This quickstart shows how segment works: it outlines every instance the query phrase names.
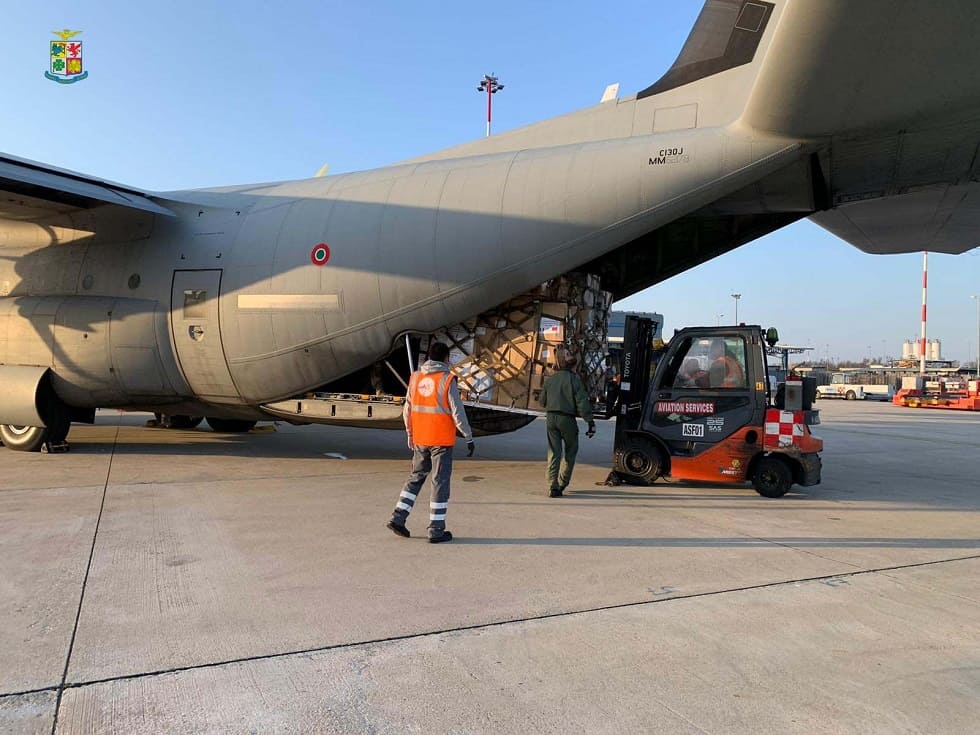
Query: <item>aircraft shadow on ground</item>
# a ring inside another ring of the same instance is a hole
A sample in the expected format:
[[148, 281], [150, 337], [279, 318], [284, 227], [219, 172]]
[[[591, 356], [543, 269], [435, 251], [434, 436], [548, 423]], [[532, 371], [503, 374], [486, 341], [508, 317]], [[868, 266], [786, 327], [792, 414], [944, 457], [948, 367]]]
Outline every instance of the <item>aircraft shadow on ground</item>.
[[[310, 431], [286, 429], [279, 431], [257, 431], [241, 434], [216, 433], [206, 428], [179, 430], [144, 426], [145, 419], [132, 415], [96, 424], [99, 436], [79, 427], [68, 437], [72, 455], [106, 454], [190, 457], [229, 456], [256, 459], [298, 459], [323, 461], [323, 474], [330, 474], [332, 464], [341, 461], [403, 461], [407, 473], [410, 456], [403, 432], [323, 426]], [[844, 513], [866, 503], [864, 510], [912, 511], [978, 511], [977, 499], [966, 483], [946, 484], [940, 489], [920, 484], [909, 478], [883, 477], [857, 482], [838, 472], [828, 471], [821, 485], [809, 488], [794, 486], [784, 498], [766, 499], [756, 494], [749, 483], [724, 487], [710, 482], [660, 480], [651, 486], [581, 484], [566, 491], [566, 499], [589, 501], [612, 501], [665, 509], [664, 502], [727, 502], [731, 508], [755, 507], [761, 512], [800, 508], [800, 501], [821, 502], [820, 511]], [[453, 487], [507, 486], [503, 476], [516, 465], [544, 468], [544, 447], [512, 442], [513, 435], [478, 439], [476, 456], [470, 461], [463, 451], [456, 451]], [[579, 455], [580, 467], [611, 468], [611, 447], [594, 446]], [[528, 500], [538, 503], [538, 493], [532, 493]], [[484, 500], [496, 500], [490, 494]]]
[[452, 542], [467, 545], [583, 546], [662, 548], [712, 548], [716, 547], [735, 548], [785, 547], [794, 548], [911, 548], [934, 549], [961, 549], [968, 552], [980, 549], [980, 538], [964, 539], [920, 538], [830, 537], [780, 537], [766, 538], [732, 537], [699, 538], [627, 537], [610, 538], [606, 537], [506, 538], [466, 538], [456, 537]]
[[[362, 461], [381, 460], [411, 461], [411, 452], [406, 448], [404, 432], [330, 427], [327, 431], [311, 432], [251, 432], [239, 434], [219, 433], [205, 428], [182, 430], [123, 425], [117, 438], [111, 431], [116, 427], [102, 424], [103, 433], [98, 437], [88, 434], [68, 435], [69, 452], [80, 454], [133, 454], [191, 456], [206, 457], [209, 453], [240, 456], [244, 458], [323, 458], [325, 454], [340, 453], [345, 459]], [[539, 452], [500, 446], [489, 447], [486, 442], [494, 442], [489, 438], [477, 438], [477, 454], [471, 461], [544, 463], [543, 449]], [[469, 460], [465, 455], [465, 449], [460, 441], [457, 445], [454, 460], [456, 472], [461, 474]], [[583, 458], [582, 464], [588, 464], [587, 458]]]
[[245, 458], [294, 459], [326, 458], [325, 454], [341, 454], [344, 459], [361, 460], [410, 459], [410, 454], [404, 444], [404, 433], [360, 429], [352, 436], [349, 431], [333, 427], [329, 430], [312, 433], [271, 430], [262, 425], [257, 429], [243, 433], [220, 433], [204, 427], [192, 429], [168, 429], [144, 425], [145, 421], [128, 418], [119, 423], [101, 422], [94, 427], [101, 432], [96, 436], [90, 428], [77, 426], [67, 438], [71, 454], [144, 454], [154, 456], [194, 456], [205, 458], [210, 454], [231, 455]]
[[[781, 498], [769, 499], [756, 496], [750, 487], [736, 487], [724, 494], [635, 493], [565, 492], [565, 500], [588, 499], [590, 508], [603, 507], [609, 503], [596, 504], [601, 500], [630, 503], [630, 507], [657, 510], [690, 510], [697, 507], [689, 501], [711, 502], [707, 508], [713, 511], [757, 508], [762, 513], [781, 510], [814, 511], [822, 514], [830, 520], [841, 520], [848, 514], [858, 511], [870, 513], [975, 513], [980, 511], [980, 506], [963, 503], [943, 505], [933, 502], [931, 498], [917, 499], [916, 504], [884, 505], [888, 500], [879, 496], [849, 496], [848, 501], [854, 504], [841, 507], [828, 505], [827, 501], [835, 502], [839, 498], [814, 494], [789, 494]], [[534, 505], [554, 505], [555, 501], [545, 497], [539, 492], [541, 499]]]

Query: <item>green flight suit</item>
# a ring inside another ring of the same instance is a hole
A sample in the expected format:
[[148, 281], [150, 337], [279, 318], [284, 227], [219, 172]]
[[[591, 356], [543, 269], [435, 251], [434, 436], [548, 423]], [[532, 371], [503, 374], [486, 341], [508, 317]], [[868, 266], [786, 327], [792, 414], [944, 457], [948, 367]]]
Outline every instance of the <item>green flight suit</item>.
[[578, 428], [576, 416], [580, 416], [591, 424], [594, 420], [589, 397], [578, 375], [566, 368], [545, 379], [539, 400], [547, 413], [548, 457], [546, 477], [550, 491], [563, 491], [570, 482], [578, 449]]

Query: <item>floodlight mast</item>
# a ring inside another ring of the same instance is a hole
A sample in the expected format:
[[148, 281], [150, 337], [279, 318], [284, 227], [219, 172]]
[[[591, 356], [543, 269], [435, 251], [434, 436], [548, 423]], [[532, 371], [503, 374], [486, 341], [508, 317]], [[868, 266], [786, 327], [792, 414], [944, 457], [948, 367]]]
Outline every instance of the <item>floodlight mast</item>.
[[486, 92], [487, 96], [487, 109], [486, 136], [489, 137], [491, 133], [492, 109], [492, 95], [504, 89], [504, 84], [499, 84], [497, 76], [484, 74], [483, 78], [477, 89], [481, 92]]
[[927, 284], [928, 262], [928, 251], [923, 251], [922, 293], [921, 327], [920, 346], [920, 376], [924, 377], [926, 373], [926, 363], [927, 359], [926, 354], [927, 330]]
[[976, 372], [977, 380], [980, 381], [980, 295], [972, 295], [970, 298], [976, 300], [977, 314], [977, 351]]

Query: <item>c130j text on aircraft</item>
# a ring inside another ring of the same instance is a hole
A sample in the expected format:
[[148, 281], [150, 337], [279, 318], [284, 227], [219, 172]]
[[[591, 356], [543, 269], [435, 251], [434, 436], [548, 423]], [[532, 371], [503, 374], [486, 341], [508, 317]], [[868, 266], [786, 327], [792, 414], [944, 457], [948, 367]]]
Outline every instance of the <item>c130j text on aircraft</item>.
[[407, 333], [426, 333], [484, 311], [557, 275], [575, 270], [595, 274], [617, 300], [806, 216], [868, 253], [894, 253], [924, 250], [958, 254], [976, 246], [980, 227], [980, 46], [975, 41], [980, 5], [972, 0], [925, 3], [908, 0], [708, 0], [675, 64], [655, 83], [634, 95], [384, 168], [291, 182], [160, 193], [145, 192], [9, 156], [0, 157], [0, 434], [8, 448], [31, 449], [65, 439], [71, 420], [92, 420], [97, 406], [203, 416], [232, 427], [271, 416], [264, 406], [320, 388], [382, 360]]

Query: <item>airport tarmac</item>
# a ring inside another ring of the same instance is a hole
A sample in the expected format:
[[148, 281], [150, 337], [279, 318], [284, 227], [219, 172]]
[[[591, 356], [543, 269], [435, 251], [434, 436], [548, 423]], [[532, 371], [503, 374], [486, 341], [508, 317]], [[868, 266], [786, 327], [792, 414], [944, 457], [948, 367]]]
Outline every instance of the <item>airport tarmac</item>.
[[237, 435], [144, 428], [147, 415], [100, 411], [97, 426], [74, 426], [67, 455], [23, 454], [0, 448], [0, 732], [650, 733], [976, 733], [980, 715], [980, 414], [897, 408], [889, 404], [822, 401], [823, 483], [770, 501], [745, 488], [660, 483], [650, 488], [596, 486], [608, 472], [613, 425], [600, 422], [598, 438], [583, 444], [568, 497], [550, 500], [543, 480], [545, 440], [542, 420], [511, 435], [478, 439], [475, 458], [457, 458], [447, 526], [458, 536], [451, 544], [428, 545], [424, 504], [408, 522], [414, 538], [401, 540], [383, 527], [410, 466], [403, 433], [279, 425], [277, 430]]

